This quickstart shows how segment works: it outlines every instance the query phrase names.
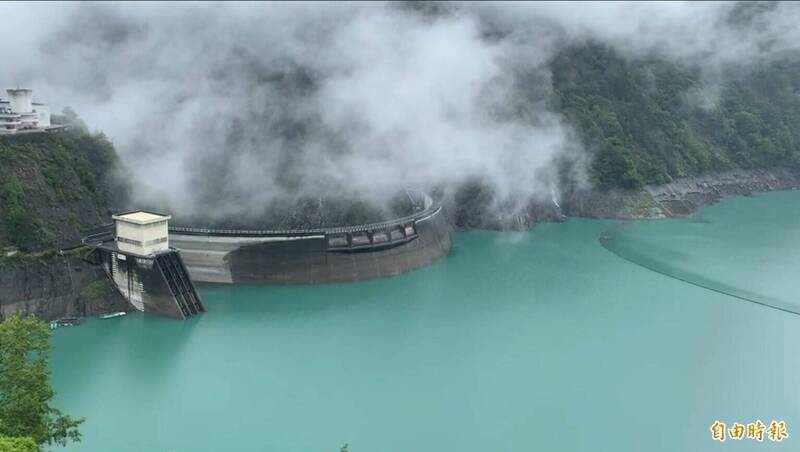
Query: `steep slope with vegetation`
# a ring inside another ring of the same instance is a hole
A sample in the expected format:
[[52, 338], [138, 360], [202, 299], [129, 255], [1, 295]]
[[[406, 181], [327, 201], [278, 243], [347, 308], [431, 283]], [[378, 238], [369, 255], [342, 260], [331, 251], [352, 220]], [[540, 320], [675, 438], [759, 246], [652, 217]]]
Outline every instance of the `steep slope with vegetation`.
[[[528, 227], [540, 221], [557, 220], [565, 215], [607, 218], [631, 218], [685, 215], [723, 196], [743, 195], [757, 191], [800, 188], [800, 54], [787, 54], [763, 63], [710, 70], [662, 58], [622, 55], [609, 46], [591, 42], [578, 43], [559, 52], [551, 59], [552, 91], [548, 100], [553, 111], [563, 115], [576, 132], [579, 142], [586, 151], [588, 184], [579, 183], [570, 169], [575, 163], [565, 160], [560, 173], [560, 206], [547, 195], [530, 201], [521, 209], [498, 209], [496, 197], [489, 185], [476, 181], [465, 184], [454, 194], [449, 210], [457, 227], [498, 229]], [[643, 186], [663, 186], [663, 189], [642, 190]]]
[[78, 243], [83, 231], [107, 222], [115, 204], [125, 197], [115, 185], [113, 175], [118, 169], [118, 158], [111, 143], [103, 134], [89, 134], [84, 123], [69, 109], [62, 115], [54, 115], [53, 123], [70, 125], [68, 129], [46, 133], [30, 133], [0, 137], [0, 320], [16, 312], [35, 314], [47, 320], [68, 316], [79, 316], [126, 310], [130, 307], [109, 285], [102, 270], [83, 261], [86, 250], [78, 249], [63, 253], [58, 249]]
[[800, 167], [800, 93], [800, 55], [788, 55], [783, 59], [760, 66], [734, 67], [713, 81], [698, 68], [658, 59], [636, 59], [623, 57], [610, 48], [595, 43], [563, 50], [552, 62], [554, 89], [558, 108], [576, 128], [583, 142], [593, 154], [590, 176], [595, 188], [638, 188], [646, 184], [663, 184], [677, 178], [739, 168]]
[[110, 201], [113, 194], [111, 187], [111, 177], [117, 163], [117, 156], [109, 140], [101, 134], [92, 135], [78, 127], [71, 130], [0, 137], [0, 236], [0, 247], [15, 247], [23, 252], [37, 251], [58, 246], [76, 240], [82, 231], [103, 222], [108, 222]]

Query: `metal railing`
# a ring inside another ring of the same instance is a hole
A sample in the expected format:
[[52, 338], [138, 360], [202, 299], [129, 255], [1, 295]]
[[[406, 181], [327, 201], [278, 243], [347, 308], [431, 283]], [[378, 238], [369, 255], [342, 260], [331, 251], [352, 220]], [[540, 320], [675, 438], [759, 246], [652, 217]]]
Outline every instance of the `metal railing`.
[[[441, 209], [441, 204], [435, 201], [427, 194], [421, 193], [423, 209], [417, 212], [401, 217], [380, 222], [367, 223], [359, 225], [305, 229], [271, 229], [265, 230], [243, 229], [224, 229], [170, 226], [168, 231], [175, 234], [221, 236], [258, 237], [283, 237], [287, 236], [298, 237], [371, 231], [387, 229], [426, 219], [438, 213]], [[82, 244], [97, 244], [114, 238], [113, 223], [89, 230], [87, 235], [83, 237]]]
[[441, 204], [433, 201], [431, 197], [425, 194], [423, 204], [423, 210], [406, 216], [385, 221], [358, 225], [335, 227], [303, 229], [269, 230], [234, 229], [218, 229], [169, 226], [169, 233], [195, 235], [228, 236], [266, 237], [275, 236], [305, 236], [350, 233], [387, 229], [427, 218], [437, 214], [441, 209]]

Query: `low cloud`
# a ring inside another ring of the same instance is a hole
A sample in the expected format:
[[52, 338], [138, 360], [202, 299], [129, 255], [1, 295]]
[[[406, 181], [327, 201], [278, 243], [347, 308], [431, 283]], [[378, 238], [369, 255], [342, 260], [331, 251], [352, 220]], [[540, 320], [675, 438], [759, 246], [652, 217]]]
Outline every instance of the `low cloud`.
[[[563, 47], [593, 39], [632, 56], [655, 55], [694, 64], [703, 63], [710, 74], [734, 62], [755, 62], [796, 48], [798, 8], [792, 4], [584, 3], [512, 4], [243, 3], [155, 4], [1, 4], [4, 26], [0, 47], [3, 63], [0, 85], [34, 87], [36, 97], [57, 107], [69, 105], [113, 139], [127, 166], [146, 187], [136, 191], [138, 203], [166, 201], [175, 213], [192, 214], [203, 211], [222, 216], [259, 217], [274, 200], [336, 196], [383, 202], [405, 188], [454, 188], [468, 180], [479, 180], [491, 187], [502, 205], [517, 206], [532, 197], [549, 198], [558, 191], [554, 161], [566, 159], [582, 162], [585, 156], [569, 124], [552, 108], [549, 60]], [[573, 176], [581, 180], [581, 164]]]

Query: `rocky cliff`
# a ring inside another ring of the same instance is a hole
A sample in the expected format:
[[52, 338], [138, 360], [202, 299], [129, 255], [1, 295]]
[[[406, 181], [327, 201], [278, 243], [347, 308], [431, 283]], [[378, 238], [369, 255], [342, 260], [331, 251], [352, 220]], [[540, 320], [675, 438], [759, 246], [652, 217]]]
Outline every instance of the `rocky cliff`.
[[639, 190], [585, 191], [571, 193], [563, 202], [565, 215], [594, 218], [629, 219], [678, 217], [691, 215], [704, 206], [715, 203], [726, 197], [737, 196], [749, 196], [755, 193], [779, 190], [794, 190], [800, 188], [800, 171], [786, 168], [734, 170], [714, 174], [676, 179], [669, 183], [655, 186], [646, 186]]
[[80, 250], [62, 254], [55, 252], [43, 253], [36, 255], [19, 255], [11, 257], [5, 257], [0, 260], [0, 319], [13, 313], [34, 314], [45, 320], [52, 320], [64, 317], [97, 315], [106, 313], [131, 310], [132, 308], [112, 287], [101, 268], [90, 264], [81, 257], [87, 250]]
[[800, 189], [800, 170], [781, 168], [768, 169], [734, 170], [700, 176], [676, 179], [667, 184], [646, 186], [640, 189], [580, 190], [571, 191], [557, 198], [534, 200], [511, 215], [499, 215], [488, 192], [474, 188], [468, 193], [449, 202], [451, 220], [457, 228], [468, 229], [475, 228], [501, 230], [527, 229], [541, 222], [561, 221], [567, 217], [578, 217], [621, 220], [688, 216], [705, 206], [730, 196], [748, 196], [759, 192]]

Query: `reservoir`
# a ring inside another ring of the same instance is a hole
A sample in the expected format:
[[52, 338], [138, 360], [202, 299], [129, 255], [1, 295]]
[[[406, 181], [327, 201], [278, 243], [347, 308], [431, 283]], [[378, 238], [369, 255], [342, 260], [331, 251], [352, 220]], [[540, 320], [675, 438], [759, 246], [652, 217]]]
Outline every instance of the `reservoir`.
[[[53, 337], [52, 378], [57, 395], [54, 405], [75, 417], [85, 416], [83, 441], [58, 450], [198, 452], [227, 451], [334, 452], [347, 442], [350, 452], [641, 451], [763, 450], [771, 445], [750, 440], [713, 442], [708, 428], [717, 420], [727, 423], [785, 421], [790, 437], [780, 446], [795, 451], [800, 437], [800, 316], [768, 306], [800, 310], [800, 192], [779, 192], [722, 201], [691, 218], [628, 223], [575, 219], [519, 233], [477, 231], [452, 233], [452, 255], [427, 268], [389, 278], [362, 282], [311, 286], [232, 286], [201, 289], [208, 313], [181, 322], [138, 313], [56, 330]], [[597, 239], [606, 231], [611, 238], [605, 246]]]

